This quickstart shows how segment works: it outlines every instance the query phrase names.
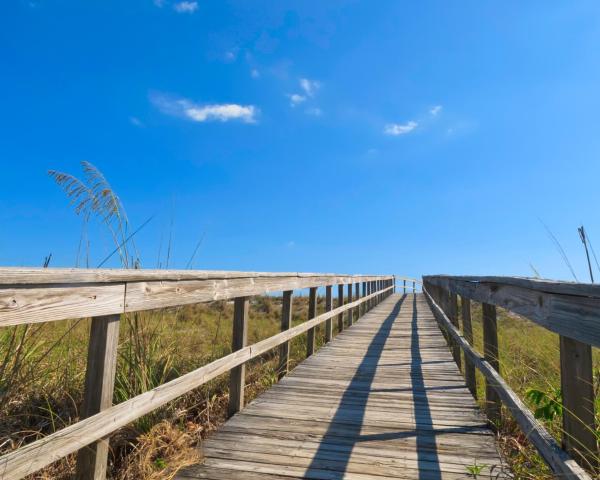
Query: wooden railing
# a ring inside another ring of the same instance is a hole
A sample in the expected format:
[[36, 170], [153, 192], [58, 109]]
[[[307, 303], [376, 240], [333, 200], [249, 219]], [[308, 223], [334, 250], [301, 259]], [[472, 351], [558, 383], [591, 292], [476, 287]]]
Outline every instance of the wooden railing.
[[[499, 422], [501, 414], [501, 401], [505, 404], [515, 420], [558, 477], [587, 479], [591, 477], [580, 466], [597, 473], [598, 450], [595, 423], [592, 360], [591, 346], [600, 347], [600, 286], [512, 277], [464, 277], [436, 275], [423, 277], [423, 289], [442, 328], [447, 334], [456, 363], [461, 367], [461, 349], [465, 358], [464, 372], [467, 386], [476, 396], [475, 368], [479, 368], [485, 379], [486, 412], [491, 422]], [[496, 307], [500, 307], [520, 315], [559, 335], [562, 402], [563, 406], [562, 449], [500, 376]], [[483, 357], [472, 348], [473, 336], [471, 322], [471, 300], [482, 303], [484, 353]], [[459, 327], [458, 295], [461, 299], [462, 334]]]
[[[328, 342], [333, 336], [332, 320], [336, 317], [340, 331], [353, 322], [355, 310], [357, 318], [393, 292], [396, 284], [393, 276], [339, 275], [333, 274], [202, 271], [39, 269], [0, 268], [0, 327], [14, 325], [92, 317], [82, 413], [83, 420], [0, 457], [0, 478], [13, 480], [24, 477], [69, 454], [77, 452], [77, 478], [100, 480], [106, 475], [109, 436], [118, 429], [222, 374], [231, 371], [229, 414], [234, 414], [243, 407], [245, 363], [277, 347], [280, 351], [280, 371], [287, 372], [289, 360], [289, 340], [307, 332], [307, 355], [315, 352], [315, 328], [325, 322], [325, 337]], [[112, 405], [121, 315], [137, 311], [170, 307], [209, 301], [230, 299], [234, 301], [232, 353], [160, 386], [116, 405]], [[283, 291], [281, 333], [251, 345], [246, 345], [248, 320], [249, 296]], [[309, 288], [309, 312], [307, 321], [291, 328], [292, 290]], [[317, 290], [320, 286], [325, 288], [325, 312], [317, 316]], [[333, 309], [332, 288], [338, 284], [338, 307]], [[344, 284], [348, 289], [344, 305]]]

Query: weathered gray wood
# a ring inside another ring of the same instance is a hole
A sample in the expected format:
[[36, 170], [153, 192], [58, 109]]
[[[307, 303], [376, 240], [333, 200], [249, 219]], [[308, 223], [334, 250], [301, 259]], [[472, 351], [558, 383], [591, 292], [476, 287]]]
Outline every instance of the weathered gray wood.
[[[457, 295], [453, 293], [450, 293], [448, 299], [448, 310], [447, 314], [452, 323], [456, 328], [460, 330], [458, 315], [458, 308]], [[452, 348], [452, 352], [454, 359], [457, 364], [458, 368], [461, 369], [461, 350], [459, 346], [455, 342], [451, 341]]]
[[[348, 302], [352, 302], [352, 284], [348, 284], [347, 287], [347, 296]], [[348, 319], [348, 326], [351, 326], [353, 323], [353, 310], [349, 308], [347, 317]]]
[[561, 336], [560, 343], [561, 385], [563, 408], [563, 448], [582, 466], [590, 470], [596, 470], [598, 466], [598, 451], [596, 435], [595, 417], [593, 368], [591, 347], [578, 341]]
[[[112, 406], [117, 360], [120, 319], [120, 315], [111, 315], [92, 318], [90, 332], [83, 404], [81, 411], [81, 418], [87, 418]], [[104, 438], [78, 451], [76, 477], [79, 480], [104, 480], [106, 476], [109, 442], [109, 438]]]
[[367, 480], [410, 479], [445, 480], [467, 478], [466, 466], [472, 464], [474, 458], [490, 467], [481, 473], [486, 476], [492, 466], [499, 480], [507, 477], [499, 468], [501, 461], [496, 450], [494, 438], [468, 391], [422, 296], [387, 296], [388, 290], [375, 295], [386, 295], [386, 299], [362, 317], [361, 321], [301, 364], [283, 381], [251, 402], [241, 414], [230, 420], [205, 442], [203, 447], [204, 463], [178, 473], [180, 479], [209, 478], [222, 480], [247, 479], [345, 479]]
[[442, 328], [448, 332], [460, 346], [463, 351], [484, 376], [487, 382], [494, 385], [500, 398], [508, 408], [512, 416], [518, 424], [523, 432], [526, 432], [528, 440], [535, 446], [542, 457], [557, 475], [562, 478], [585, 480], [591, 480], [590, 476], [561, 448], [550, 434], [535, 418], [525, 405], [499, 374], [498, 370], [485, 358], [481, 357], [452, 324], [441, 308], [435, 301], [427, 289], [427, 279], [424, 283], [424, 291], [435, 315]]
[[200, 386], [224, 373], [253, 359], [306, 332], [311, 328], [339, 315], [363, 302], [370, 301], [372, 295], [356, 302], [340, 307], [264, 340], [243, 348], [173, 380], [76, 423], [0, 457], [0, 470], [6, 478], [17, 480], [40, 469], [57, 460], [76, 451], [89, 444], [103, 438], [140, 417], [162, 406], [183, 394]]
[[[469, 299], [461, 296], [461, 305], [463, 325], [463, 331], [466, 341], [471, 345], [473, 345], [473, 338], [471, 312], [471, 304]], [[475, 369], [473, 364], [468, 357], [465, 356], [465, 377], [467, 386], [475, 398], [477, 397], [477, 393]]]
[[[257, 295], [269, 292], [308, 288], [335, 283], [349, 284], [366, 277], [356, 276], [334, 276], [310, 274], [278, 275], [258, 274], [254, 277], [244, 273], [212, 275], [205, 274], [205, 278], [191, 279], [181, 273], [182, 279], [158, 279], [155, 274], [148, 276], [148, 280], [110, 283], [105, 280], [108, 274], [99, 275], [96, 283], [88, 281], [95, 277], [77, 272], [71, 276], [89, 280], [81, 283], [58, 283], [46, 272], [41, 272], [38, 277], [49, 282], [45, 284], [3, 284], [0, 288], [0, 327], [4, 326], [89, 317], [170, 307], [209, 301], [231, 299], [236, 297]], [[113, 277], [135, 279], [144, 277], [118, 273]], [[70, 276], [55, 272], [59, 278], [66, 278]], [[201, 277], [202, 272], [196, 272], [196, 276]]]
[[[233, 328], [232, 339], [232, 352], [236, 352], [246, 347], [247, 340], [248, 320], [249, 301], [248, 297], [239, 297], [234, 300]], [[231, 370], [230, 375], [229, 400], [228, 411], [229, 417], [240, 411], [244, 406], [245, 368], [245, 364], [241, 364]]]
[[[489, 364], [500, 374], [498, 343], [497, 320], [496, 307], [493, 305], [482, 303], [483, 327], [484, 357]], [[501, 403], [497, 391], [497, 386], [494, 382], [494, 379], [486, 379], [486, 413], [491, 422], [497, 426], [501, 419]]]
[[[359, 300], [360, 298], [360, 285], [359, 283], [355, 283], [355, 291], [354, 300]], [[357, 307], [354, 311], [356, 322], [360, 317], [360, 307]]]
[[[332, 310], [333, 308], [332, 289], [332, 285], [326, 286], [325, 307], [325, 311], [328, 312]], [[325, 342], [327, 343], [331, 341], [333, 336], [333, 327], [332, 320], [330, 317], [325, 323]]]
[[414, 280], [412, 283], [412, 287], [413, 293], [416, 293], [416, 283]]
[[[337, 306], [338, 304], [338, 308], [344, 305], [344, 286], [340, 284], [339, 286], [338, 284], [338, 296], [337, 294], [338, 301]], [[338, 317], [338, 331], [341, 332], [344, 330], [344, 316], [342, 312]]]
[[[282, 301], [281, 324], [281, 331], [283, 332], [290, 329], [292, 325], [292, 299], [293, 291], [289, 290], [283, 292]], [[280, 379], [287, 375], [289, 370], [289, 352], [290, 345], [288, 340], [280, 345], [279, 359], [280, 361], [278, 371], [278, 377]]]
[[[523, 316], [553, 332], [593, 346], [600, 347], [600, 299], [573, 294], [577, 286], [581, 285], [582, 293], [588, 291], [596, 291], [598, 284], [593, 289], [588, 285], [579, 284], [565, 286], [564, 290], [571, 292], [571, 294], [564, 294], [553, 292], [544, 292], [539, 284], [536, 289], [514, 284], [522, 282], [499, 283], [458, 280], [453, 277], [437, 276], [427, 276], [423, 278], [434, 285], [440, 286], [460, 295], [481, 303], [486, 303], [498, 306]], [[550, 290], [557, 290], [561, 284], [557, 285], [549, 281], [541, 283]], [[525, 284], [535, 285], [536, 282], [528, 280]], [[554, 289], [550, 287], [555, 285]]]
[[[362, 303], [359, 308], [360, 316], [362, 316], [366, 313], [367, 309], [367, 307], [365, 303]], [[362, 281], [362, 297], [365, 297], [367, 294], [367, 282]]]
[[403, 283], [403, 293], [406, 293], [406, 281], [404, 278]]
[[[317, 309], [317, 287], [312, 287], [309, 291], [308, 320], [311, 320], [317, 316], [316, 308]], [[310, 328], [307, 333], [307, 352], [306, 356], [309, 357], [314, 353], [315, 349], [316, 327]]]

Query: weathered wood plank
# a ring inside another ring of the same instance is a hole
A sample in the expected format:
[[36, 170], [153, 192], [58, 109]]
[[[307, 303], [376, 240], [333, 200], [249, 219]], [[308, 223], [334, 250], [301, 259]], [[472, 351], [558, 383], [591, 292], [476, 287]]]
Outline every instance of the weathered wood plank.
[[[293, 291], [283, 291], [282, 301], [281, 322], [281, 331], [283, 332], [289, 330], [292, 325], [292, 299]], [[283, 378], [288, 373], [289, 369], [290, 343], [287, 341], [280, 345], [278, 375], [279, 379]]]
[[[463, 331], [466, 341], [471, 345], [473, 345], [473, 333], [472, 329], [471, 306], [470, 299], [461, 296], [461, 306], [463, 325]], [[477, 393], [475, 369], [473, 363], [465, 356], [465, 377], [467, 385], [472, 394], [477, 398]]]
[[[233, 324], [232, 339], [232, 352], [236, 352], [246, 347], [247, 341], [249, 302], [249, 297], [239, 297], [234, 300]], [[239, 411], [244, 407], [245, 371], [245, 363], [233, 368], [230, 373], [228, 415], [233, 415]]]
[[[325, 311], [328, 312], [332, 310], [333, 308], [332, 289], [332, 285], [326, 286], [325, 307]], [[333, 337], [333, 326], [332, 319], [330, 318], [325, 321], [325, 341], [326, 343], [331, 341]]]
[[502, 378], [495, 367], [485, 358], [481, 357], [452, 324], [443, 311], [427, 291], [427, 279], [424, 283], [424, 289], [437, 320], [459, 345], [465, 354], [495, 388], [498, 396], [505, 404], [520, 427], [527, 435], [529, 440], [556, 474], [563, 478], [586, 480], [591, 480], [590, 476], [562, 449], [548, 432], [535, 418], [526, 406]]
[[[309, 293], [308, 318], [309, 320], [316, 317], [317, 299], [317, 287], [311, 287]], [[315, 349], [315, 345], [316, 327], [310, 328], [307, 333], [307, 350], [306, 356], [308, 357], [314, 354]]]
[[[100, 317], [94, 317], [91, 323], [85, 382], [84, 396], [81, 414], [81, 418], [87, 418], [112, 406], [117, 360], [119, 334], [120, 314]], [[80, 450], [77, 457], [76, 480], [104, 480], [106, 476], [109, 442], [109, 438], [104, 438]]]

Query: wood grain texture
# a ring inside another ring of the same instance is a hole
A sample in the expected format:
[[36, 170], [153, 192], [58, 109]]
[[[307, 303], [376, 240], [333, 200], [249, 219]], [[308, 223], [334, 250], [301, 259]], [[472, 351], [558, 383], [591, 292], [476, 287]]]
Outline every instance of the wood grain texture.
[[[482, 474], [482, 479], [491, 467], [501, 464], [494, 437], [466, 387], [426, 302], [422, 295], [391, 295], [385, 290], [385, 299], [313, 356], [306, 360], [278, 384], [258, 397], [225, 424], [203, 444], [204, 463], [179, 471], [177, 479], [280, 480], [284, 479], [371, 480], [401, 479], [440, 480], [469, 478], [466, 468], [474, 459], [489, 466]], [[497, 466], [493, 472], [499, 479], [508, 478]]]
[[558, 477], [570, 479], [591, 480], [590, 476], [561, 448], [547, 430], [537, 421], [532, 413], [503, 379], [495, 368], [473, 348], [453, 325], [428, 291], [428, 282], [424, 281], [424, 292], [430, 304], [434, 314], [441, 327], [450, 334], [473, 363], [488, 381], [495, 386], [498, 395], [529, 440], [537, 449], [542, 457]]
[[[339, 286], [338, 284], [338, 289], [337, 302], [338, 308], [344, 305], [344, 286], [340, 284]], [[344, 314], [340, 313], [338, 316], [337, 320], [338, 324], [338, 332], [342, 332], [344, 329]]]
[[[87, 362], [83, 403], [81, 413], [82, 418], [87, 418], [112, 406], [117, 360], [119, 336], [120, 314], [93, 318], [91, 323]], [[104, 438], [80, 450], [77, 457], [76, 480], [104, 480], [106, 476], [109, 442], [109, 438]]]
[[[523, 316], [555, 333], [600, 348], [600, 299], [597, 294], [586, 296], [586, 292], [596, 292], [599, 287], [582, 284], [571, 284], [567, 282], [540, 282], [529, 279], [503, 279], [508, 283], [493, 282], [489, 280], [484, 281], [470, 281], [463, 278], [479, 278], [471, 277], [424, 276], [425, 281], [475, 301], [498, 306]], [[503, 277], [481, 277], [486, 279], [493, 278], [499, 279]]]
[[560, 336], [560, 343], [561, 385], [563, 408], [563, 448], [581, 464], [592, 470], [597, 470], [598, 449], [596, 436], [595, 417], [593, 368], [591, 347], [578, 341]]
[[[333, 309], [332, 286], [326, 286], [325, 305], [325, 311], [328, 312]], [[331, 341], [333, 337], [333, 326], [332, 319], [330, 318], [325, 321], [325, 341], [326, 343]]]
[[[471, 345], [473, 345], [473, 337], [471, 311], [471, 303], [469, 299], [461, 296], [461, 306], [463, 325], [463, 331], [466, 341]], [[465, 378], [467, 386], [475, 398], [477, 398], [477, 391], [475, 369], [473, 364], [468, 357], [465, 357]]]
[[243, 348], [173, 380], [76, 423], [0, 457], [0, 478], [4, 479], [17, 480], [40, 469], [57, 460], [111, 434], [118, 429], [162, 406], [168, 402], [241, 365], [304, 333], [311, 328], [339, 315], [365, 301], [369, 301], [373, 297], [366, 297], [359, 301], [339, 307], [329, 312], [324, 313], [309, 321], [249, 346]]
[[[284, 291], [282, 298], [281, 327], [281, 331], [284, 332], [292, 327], [292, 301], [293, 291]], [[279, 359], [280, 361], [278, 371], [278, 375], [280, 379], [288, 373], [289, 369], [289, 365], [290, 345], [288, 340], [280, 345]]]
[[[236, 352], [246, 347], [247, 341], [249, 302], [248, 297], [239, 297], [234, 300], [233, 324], [232, 339], [232, 352]], [[242, 409], [244, 405], [245, 373], [245, 363], [233, 368], [230, 373], [228, 414], [231, 416]]]
[[[309, 291], [308, 318], [310, 320], [316, 317], [317, 311], [317, 287], [312, 287]], [[307, 341], [306, 356], [308, 357], [312, 355], [315, 350], [316, 330], [316, 326], [308, 330], [307, 335]]]
[[[483, 339], [484, 357], [488, 363], [500, 374], [500, 367], [498, 343], [497, 318], [496, 306], [483, 303], [482, 308]], [[497, 393], [497, 387], [494, 382], [493, 378], [486, 378], [486, 413], [491, 422], [495, 425], [498, 425], [501, 419], [501, 403], [500, 398]]]
[[[193, 271], [173, 273], [165, 272], [164, 277], [157, 277], [159, 271], [125, 270], [105, 271], [62, 269], [33, 269], [27, 274], [6, 273], [6, 269], [0, 269], [0, 327], [4, 326], [89, 317], [178, 306], [216, 300], [223, 300], [272, 292], [308, 288], [331, 284], [350, 285], [363, 278], [374, 277], [328, 275], [324, 274], [274, 274], [245, 272], [211, 272]], [[7, 279], [14, 282], [21, 279], [22, 283], [7, 283]], [[29, 283], [34, 279], [45, 283]]]

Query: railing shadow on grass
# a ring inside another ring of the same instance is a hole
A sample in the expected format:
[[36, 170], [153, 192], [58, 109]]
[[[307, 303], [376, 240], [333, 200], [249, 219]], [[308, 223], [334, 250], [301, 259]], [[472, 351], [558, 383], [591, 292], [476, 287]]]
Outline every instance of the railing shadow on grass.
[[[404, 294], [396, 303], [390, 313], [374, 336], [360, 365], [344, 393], [327, 431], [324, 435], [304, 475], [305, 478], [338, 480], [344, 478], [354, 446], [361, 443], [415, 437], [418, 475], [418, 479], [438, 480], [442, 478], [439, 462], [435, 435], [446, 433], [465, 433], [473, 430], [473, 427], [459, 427], [439, 429], [434, 430], [433, 421], [423, 377], [417, 316], [416, 296], [412, 294], [413, 314], [411, 321], [411, 357], [410, 368], [411, 388], [405, 389], [413, 393], [414, 416], [419, 428], [406, 431], [361, 435], [369, 394], [378, 389], [371, 389], [380, 359], [396, 318], [408, 295]], [[381, 467], [374, 457], [373, 463]], [[388, 391], [383, 388], [378, 391]]]

